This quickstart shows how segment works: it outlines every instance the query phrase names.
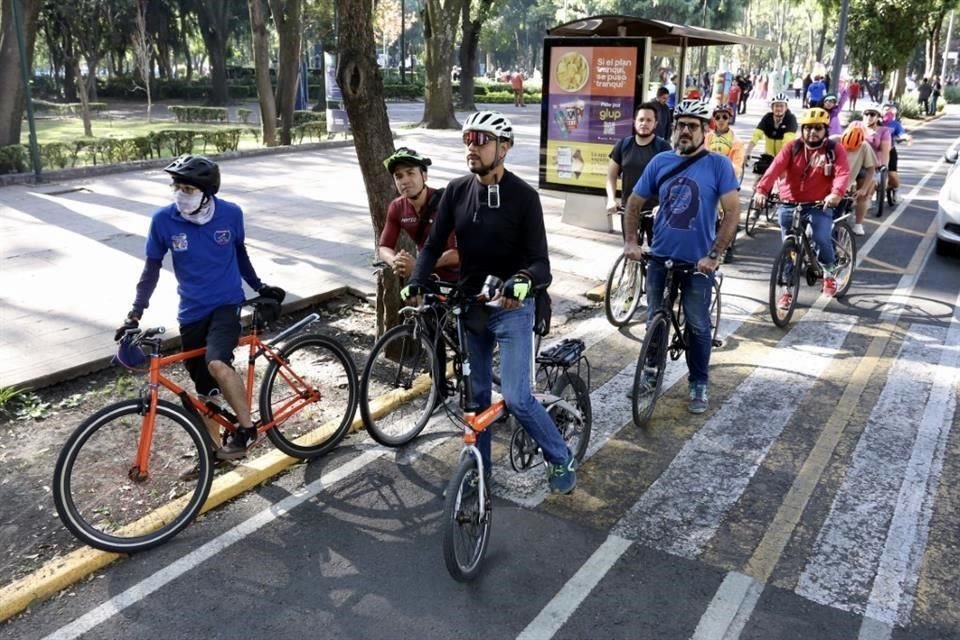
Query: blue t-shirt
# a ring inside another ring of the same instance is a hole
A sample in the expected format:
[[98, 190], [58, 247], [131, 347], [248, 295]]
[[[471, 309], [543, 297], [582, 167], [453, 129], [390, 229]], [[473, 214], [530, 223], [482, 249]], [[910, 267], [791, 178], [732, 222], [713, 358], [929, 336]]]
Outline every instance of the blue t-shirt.
[[823, 99], [826, 89], [825, 84], [821, 81], [814, 81], [808, 88], [808, 96], [811, 102], [818, 102]]
[[153, 213], [145, 249], [146, 257], [162, 261], [167, 251], [171, 252], [180, 299], [178, 322], [186, 324], [202, 320], [218, 307], [231, 304], [240, 304], [244, 299], [238, 257], [238, 247], [244, 243], [243, 215], [238, 205], [214, 198], [214, 216], [207, 224], [198, 225], [183, 219], [173, 203]]
[[891, 129], [891, 146], [895, 146], [897, 139], [903, 137], [906, 132], [899, 120], [892, 119], [884, 122], [883, 125]]
[[[708, 254], [715, 241], [718, 204], [721, 196], [738, 189], [738, 182], [729, 159], [717, 153], [709, 152], [708, 156], [697, 161], [659, 186], [660, 208], [654, 220], [654, 238], [651, 250], [653, 255], [694, 264]], [[634, 189], [634, 193], [646, 199], [654, 197], [653, 189], [660, 177], [688, 158], [674, 153], [661, 153], [652, 158]]]

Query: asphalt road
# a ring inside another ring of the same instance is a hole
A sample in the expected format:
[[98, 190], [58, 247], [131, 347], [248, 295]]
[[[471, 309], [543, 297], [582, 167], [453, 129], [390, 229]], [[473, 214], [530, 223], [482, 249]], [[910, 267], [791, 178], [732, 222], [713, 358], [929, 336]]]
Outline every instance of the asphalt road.
[[[916, 132], [914, 144], [900, 149], [903, 204], [879, 221], [868, 215], [867, 236], [858, 239], [861, 260], [851, 290], [843, 300], [819, 299], [814, 287], [803, 287], [800, 311], [787, 331], [772, 327], [766, 308], [768, 271], [779, 242], [777, 230], [762, 223], [756, 239], [740, 239], [738, 261], [724, 268], [724, 347], [713, 354], [710, 410], [700, 417], [686, 414], [683, 362], [667, 372], [673, 385], [661, 400], [649, 430], [632, 426], [626, 392], [644, 330], [639, 324], [617, 332], [598, 314], [578, 319], [571, 331], [586, 340], [593, 369], [594, 438], [573, 497], [547, 497], [539, 469], [518, 477], [502, 459], [496, 469], [493, 532], [483, 574], [469, 586], [451, 581], [442, 564], [441, 494], [459, 446], [455, 427], [439, 416], [411, 448], [390, 452], [354, 436], [325, 459], [302, 465], [198, 521], [165, 547], [122, 561], [0, 628], [0, 636], [12, 638], [268, 637], [379, 638], [576, 638], [939, 639], [960, 637], [960, 440], [957, 410], [960, 260], [933, 255], [932, 223], [945, 170], [940, 155], [960, 137], [960, 117], [948, 116]], [[533, 149], [512, 159], [530, 173]], [[454, 151], [442, 171], [456, 169]], [[532, 116], [520, 129], [536, 131]]]

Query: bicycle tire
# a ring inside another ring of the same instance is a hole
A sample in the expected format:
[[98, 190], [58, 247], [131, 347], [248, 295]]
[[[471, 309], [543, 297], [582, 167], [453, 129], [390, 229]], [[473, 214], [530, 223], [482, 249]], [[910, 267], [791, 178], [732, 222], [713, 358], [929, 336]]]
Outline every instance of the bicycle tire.
[[[209, 493], [214, 478], [208, 438], [204, 430], [183, 409], [166, 400], [158, 400], [146, 476], [137, 475], [136, 459], [144, 413], [142, 400], [132, 399], [107, 406], [88, 418], [70, 435], [59, 455], [54, 471], [53, 494], [56, 510], [63, 524], [79, 539], [90, 546], [104, 551], [128, 554], [144, 551], [168, 541], [188, 526], [199, 513]], [[198, 475], [193, 481], [181, 479], [184, 447], [198, 458]]]
[[[802, 255], [794, 240], [789, 239], [784, 242], [772, 267], [769, 288], [769, 297], [768, 301], [770, 314], [775, 325], [780, 328], [785, 328], [790, 321], [796, 308], [801, 276]], [[780, 287], [784, 287], [791, 296], [790, 305], [785, 309], [780, 309], [778, 295]], [[792, 273], [790, 278], [786, 277], [785, 271], [787, 266], [792, 264]]]
[[582, 462], [587, 450], [592, 429], [592, 408], [589, 390], [585, 382], [577, 373], [568, 370], [560, 375], [551, 388], [551, 394], [560, 397], [574, 405], [580, 414], [579, 418], [557, 404], [553, 405], [548, 411], [563, 438], [578, 464]]
[[489, 501], [482, 519], [479, 512], [480, 503], [479, 492], [476, 487], [479, 476], [478, 463], [473, 455], [465, 455], [457, 466], [447, 488], [444, 509], [444, 523], [443, 554], [446, 567], [452, 578], [459, 582], [469, 582], [479, 575], [483, 558], [489, 541], [492, 512]]
[[755, 233], [757, 224], [761, 213], [751, 200], [746, 213], [745, 228], [745, 232], [749, 237], [753, 237]]
[[875, 217], [882, 217], [886, 203], [887, 175], [887, 171], [881, 171], [876, 185], [875, 198], [876, 210]]
[[[367, 431], [376, 442], [386, 447], [400, 447], [410, 442], [422, 431], [441, 398], [437, 382], [437, 357], [431, 341], [424, 331], [415, 331], [414, 325], [404, 324], [391, 328], [376, 343], [372, 349], [362, 372], [360, 382], [359, 402], [361, 417]], [[386, 394], [396, 394], [387, 401], [387, 406], [374, 406], [374, 402]]]
[[857, 249], [855, 239], [850, 226], [844, 220], [834, 224], [832, 232], [832, 240], [834, 244], [835, 256], [835, 276], [838, 284], [835, 297], [839, 298], [845, 295], [851, 285], [856, 262]]
[[639, 262], [628, 259], [622, 253], [617, 259], [609, 272], [606, 282], [604, 301], [604, 307], [607, 319], [614, 327], [621, 327], [629, 323], [638, 307], [644, 292], [644, 271]]
[[[669, 347], [670, 322], [666, 313], [662, 311], [658, 311], [648, 325], [638, 359], [633, 382], [632, 407], [633, 422], [639, 427], [646, 427], [653, 413], [662, 384], [665, 372]], [[655, 367], [653, 385], [642, 383], [643, 370], [649, 367]], [[655, 358], [647, 358], [652, 350], [655, 354]]]
[[265, 431], [266, 435], [277, 449], [292, 457], [307, 460], [324, 455], [336, 446], [348, 433], [356, 410], [357, 384], [356, 368], [351, 357], [339, 343], [330, 337], [314, 334], [305, 334], [295, 338], [280, 348], [279, 359], [271, 358], [267, 366], [261, 386], [259, 402], [261, 423], [268, 424], [274, 420], [275, 412], [290, 408], [295, 403], [308, 399], [288, 417]]
[[711, 345], [715, 346], [719, 346], [718, 336], [722, 312], [721, 291], [722, 277], [715, 275], [713, 283], [713, 295], [710, 307], [711, 329]]

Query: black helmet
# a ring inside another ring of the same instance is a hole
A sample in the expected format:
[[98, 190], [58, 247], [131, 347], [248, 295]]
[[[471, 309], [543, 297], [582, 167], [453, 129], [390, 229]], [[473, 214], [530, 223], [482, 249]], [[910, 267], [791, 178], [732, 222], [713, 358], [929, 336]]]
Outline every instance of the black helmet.
[[182, 155], [169, 164], [164, 170], [177, 182], [193, 186], [201, 190], [205, 195], [210, 196], [216, 194], [220, 187], [220, 172], [217, 164], [206, 157], [201, 155]]
[[391, 174], [398, 165], [404, 165], [417, 166], [424, 170], [432, 164], [431, 159], [425, 156], [420, 155], [416, 150], [405, 147], [400, 147], [390, 156], [383, 161], [384, 165]]

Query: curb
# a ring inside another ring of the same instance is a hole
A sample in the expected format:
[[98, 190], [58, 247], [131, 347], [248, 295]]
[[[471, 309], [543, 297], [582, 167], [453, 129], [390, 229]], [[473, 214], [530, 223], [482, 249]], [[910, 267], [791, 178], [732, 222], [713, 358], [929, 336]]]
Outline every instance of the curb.
[[[87, 374], [104, 370], [112, 366], [113, 355], [95, 358], [89, 361], [34, 378], [19, 382], [12, 386], [34, 390], [50, 386]], [[368, 294], [350, 286], [344, 286], [295, 300], [282, 305], [282, 313], [286, 314], [310, 307], [334, 298], [343, 294], [348, 294], [361, 298], [366, 298]], [[180, 348], [180, 336], [178, 334], [165, 339], [162, 344], [162, 349], [166, 350]]]
[[[62, 557], [54, 558], [32, 573], [0, 588], [0, 623], [28, 609], [31, 605], [45, 600], [82, 579], [124, 557], [120, 554], [102, 551], [84, 546]], [[209, 495], [200, 512], [205, 513], [278, 475], [289, 467], [302, 462], [274, 449], [239, 466], [214, 480]], [[408, 390], [396, 390], [378, 398], [372, 407], [373, 417], [380, 417], [413, 398], [428, 391], [430, 386], [429, 378], [422, 377]], [[129, 533], [152, 530], [157, 522], [169, 520], [175, 501], [158, 508], [124, 528]], [[328, 427], [321, 427], [297, 439], [298, 443], [307, 444], [318, 438]], [[356, 432], [364, 426], [359, 416], [353, 418], [348, 433]]]

